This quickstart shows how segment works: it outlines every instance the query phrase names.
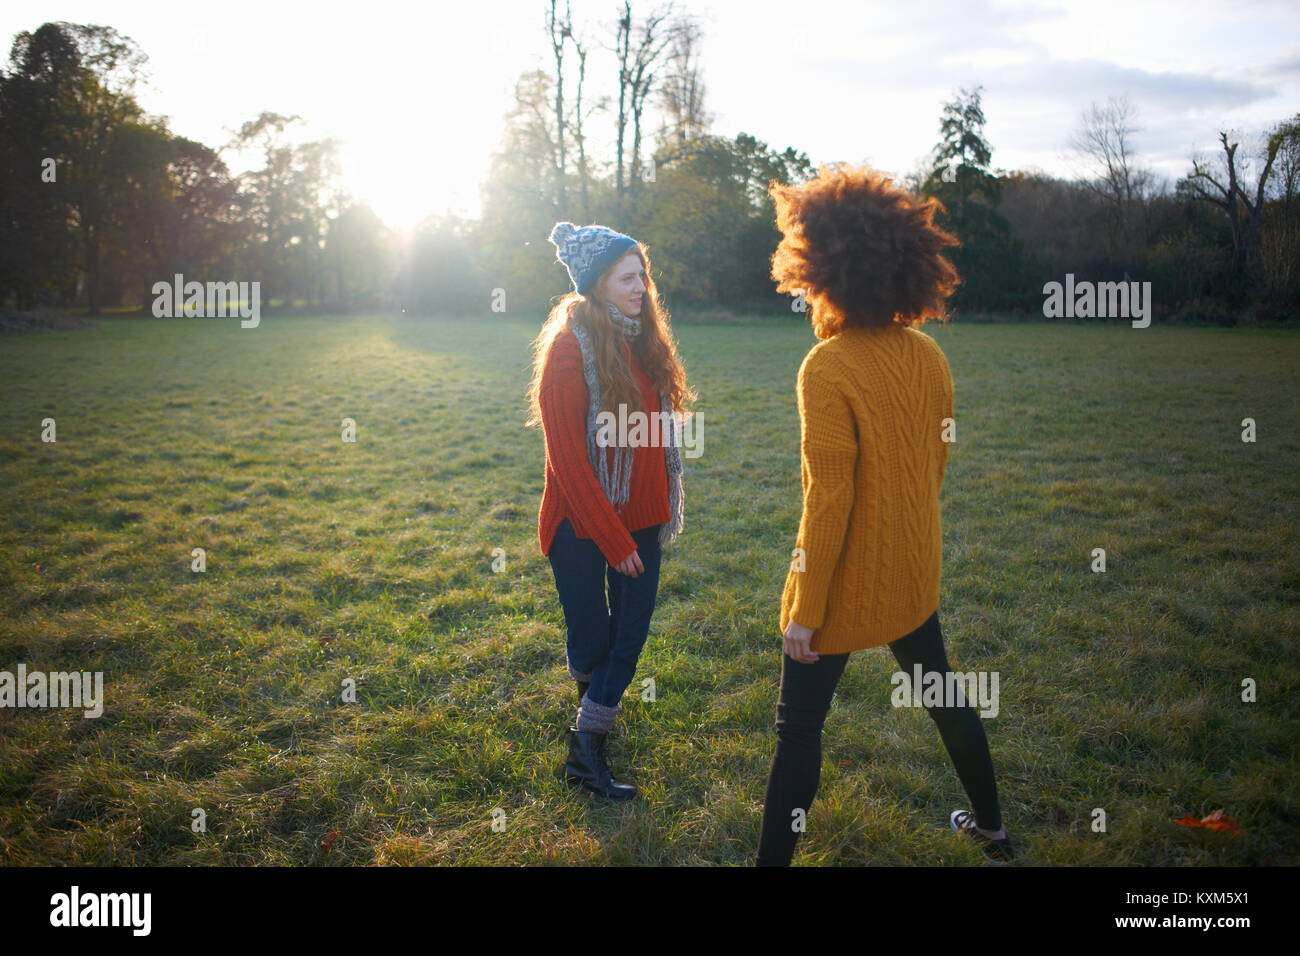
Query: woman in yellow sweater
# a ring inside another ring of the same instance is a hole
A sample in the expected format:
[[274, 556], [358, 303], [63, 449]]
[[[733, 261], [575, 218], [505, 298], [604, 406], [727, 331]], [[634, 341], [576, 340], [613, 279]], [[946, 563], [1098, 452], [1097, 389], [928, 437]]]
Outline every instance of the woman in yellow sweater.
[[[953, 429], [953, 386], [946, 359], [935, 341], [914, 327], [929, 318], [947, 318], [942, 305], [960, 280], [940, 251], [958, 240], [932, 223], [938, 200], [920, 201], [874, 170], [823, 166], [816, 178], [798, 187], [771, 185], [783, 238], [771, 260], [778, 291], [803, 294], [818, 339], [799, 369], [796, 392], [801, 423], [801, 468], [804, 499], [795, 552], [782, 599], [783, 666], [776, 724], [778, 739], [767, 786], [757, 865], [788, 865], [819, 786], [822, 724], [851, 651], [888, 644], [904, 674], [945, 675], [943, 686], [953, 686], [938, 617], [942, 540], [938, 501]], [[977, 841], [990, 858], [1008, 860], [1014, 853], [1002, 822], [990, 755], [981, 718], [962, 695], [927, 705], [974, 809], [954, 811], [950, 826]]]

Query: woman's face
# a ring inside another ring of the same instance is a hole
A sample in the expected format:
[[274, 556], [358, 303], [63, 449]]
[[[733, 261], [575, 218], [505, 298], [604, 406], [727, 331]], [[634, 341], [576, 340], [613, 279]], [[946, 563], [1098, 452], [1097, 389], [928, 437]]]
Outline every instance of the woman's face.
[[616, 263], [603, 280], [602, 297], [617, 308], [625, 315], [630, 317], [639, 315], [646, 290], [645, 280], [646, 276], [638, 253], [634, 251], [629, 253]]

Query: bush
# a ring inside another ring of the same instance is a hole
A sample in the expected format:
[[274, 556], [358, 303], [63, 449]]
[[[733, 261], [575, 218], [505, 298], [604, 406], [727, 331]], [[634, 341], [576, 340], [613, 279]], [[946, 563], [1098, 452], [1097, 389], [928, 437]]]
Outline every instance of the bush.
[[1215, 300], [1197, 298], [1182, 304], [1170, 313], [1169, 318], [1170, 323], [1196, 325], [1212, 325], [1229, 327], [1237, 325], [1238, 313]]

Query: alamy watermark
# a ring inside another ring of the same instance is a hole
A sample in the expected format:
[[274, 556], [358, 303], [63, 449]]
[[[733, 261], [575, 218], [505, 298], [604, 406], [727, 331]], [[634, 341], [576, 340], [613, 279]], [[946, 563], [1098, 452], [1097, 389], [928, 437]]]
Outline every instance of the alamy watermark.
[[1132, 328], [1147, 328], [1150, 324], [1151, 300], [1151, 282], [1126, 281], [1094, 283], [1090, 281], [1075, 282], [1073, 273], [1066, 273], [1064, 286], [1053, 280], [1044, 285], [1043, 316], [1050, 318], [1132, 318]]
[[129, 927], [135, 937], [148, 936], [151, 931], [151, 892], [98, 893], [81, 891], [78, 885], [73, 884], [68, 893], [56, 893], [50, 897], [51, 910], [49, 921], [52, 927]]
[[181, 315], [210, 318], [242, 317], [241, 328], [256, 328], [260, 322], [260, 282], [185, 282], [182, 274], [176, 273], [172, 283], [161, 281], [155, 283], [151, 290], [156, 297], [151, 308], [155, 317], [176, 317]]
[[981, 717], [995, 718], [999, 710], [999, 672], [957, 672], [950, 670], [945, 673], [934, 671], [923, 671], [921, 665], [916, 663], [910, 676], [904, 671], [896, 671], [890, 681], [896, 687], [890, 696], [893, 707], [966, 707], [968, 701], [975, 701], [979, 708]]
[[48, 674], [38, 671], [28, 672], [25, 664], [19, 663], [16, 672], [0, 671], [0, 707], [15, 708], [31, 708], [64, 707], [85, 709], [84, 718], [97, 718], [103, 714], [103, 672], [55, 672]]
[[595, 439], [598, 447], [653, 447], [675, 445], [682, 448], [683, 458], [699, 458], [703, 450], [703, 413], [684, 414], [677, 411], [650, 413], [639, 410], [629, 412], [626, 403], [620, 403], [617, 417], [613, 411], [603, 410], [596, 415], [597, 429]]

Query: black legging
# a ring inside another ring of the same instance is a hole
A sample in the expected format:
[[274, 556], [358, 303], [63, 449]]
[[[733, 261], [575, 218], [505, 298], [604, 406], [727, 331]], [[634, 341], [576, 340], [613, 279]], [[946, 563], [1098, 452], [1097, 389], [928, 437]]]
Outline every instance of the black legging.
[[[776, 723], [778, 739], [767, 786], [757, 862], [758, 866], [781, 866], [790, 864], [799, 834], [792, 825], [794, 810], [803, 809], [806, 818], [819, 786], [821, 763], [821, 733], [834, 691], [850, 654], [821, 654], [814, 664], [798, 663], [783, 652], [783, 668]], [[973, 806], [977, 824], [983, 829], [995, 832], [1002, 826], [992, 763], [985, 733], [974, 703], [968, 700], [965, 707], [927, 707]], [[949, 671], [937, 610], [920, 628], [888, 645], [903, 671], [912, 679], [914, 665], [920, 663], [923, 673], [936, 672], [946, 675]]]

